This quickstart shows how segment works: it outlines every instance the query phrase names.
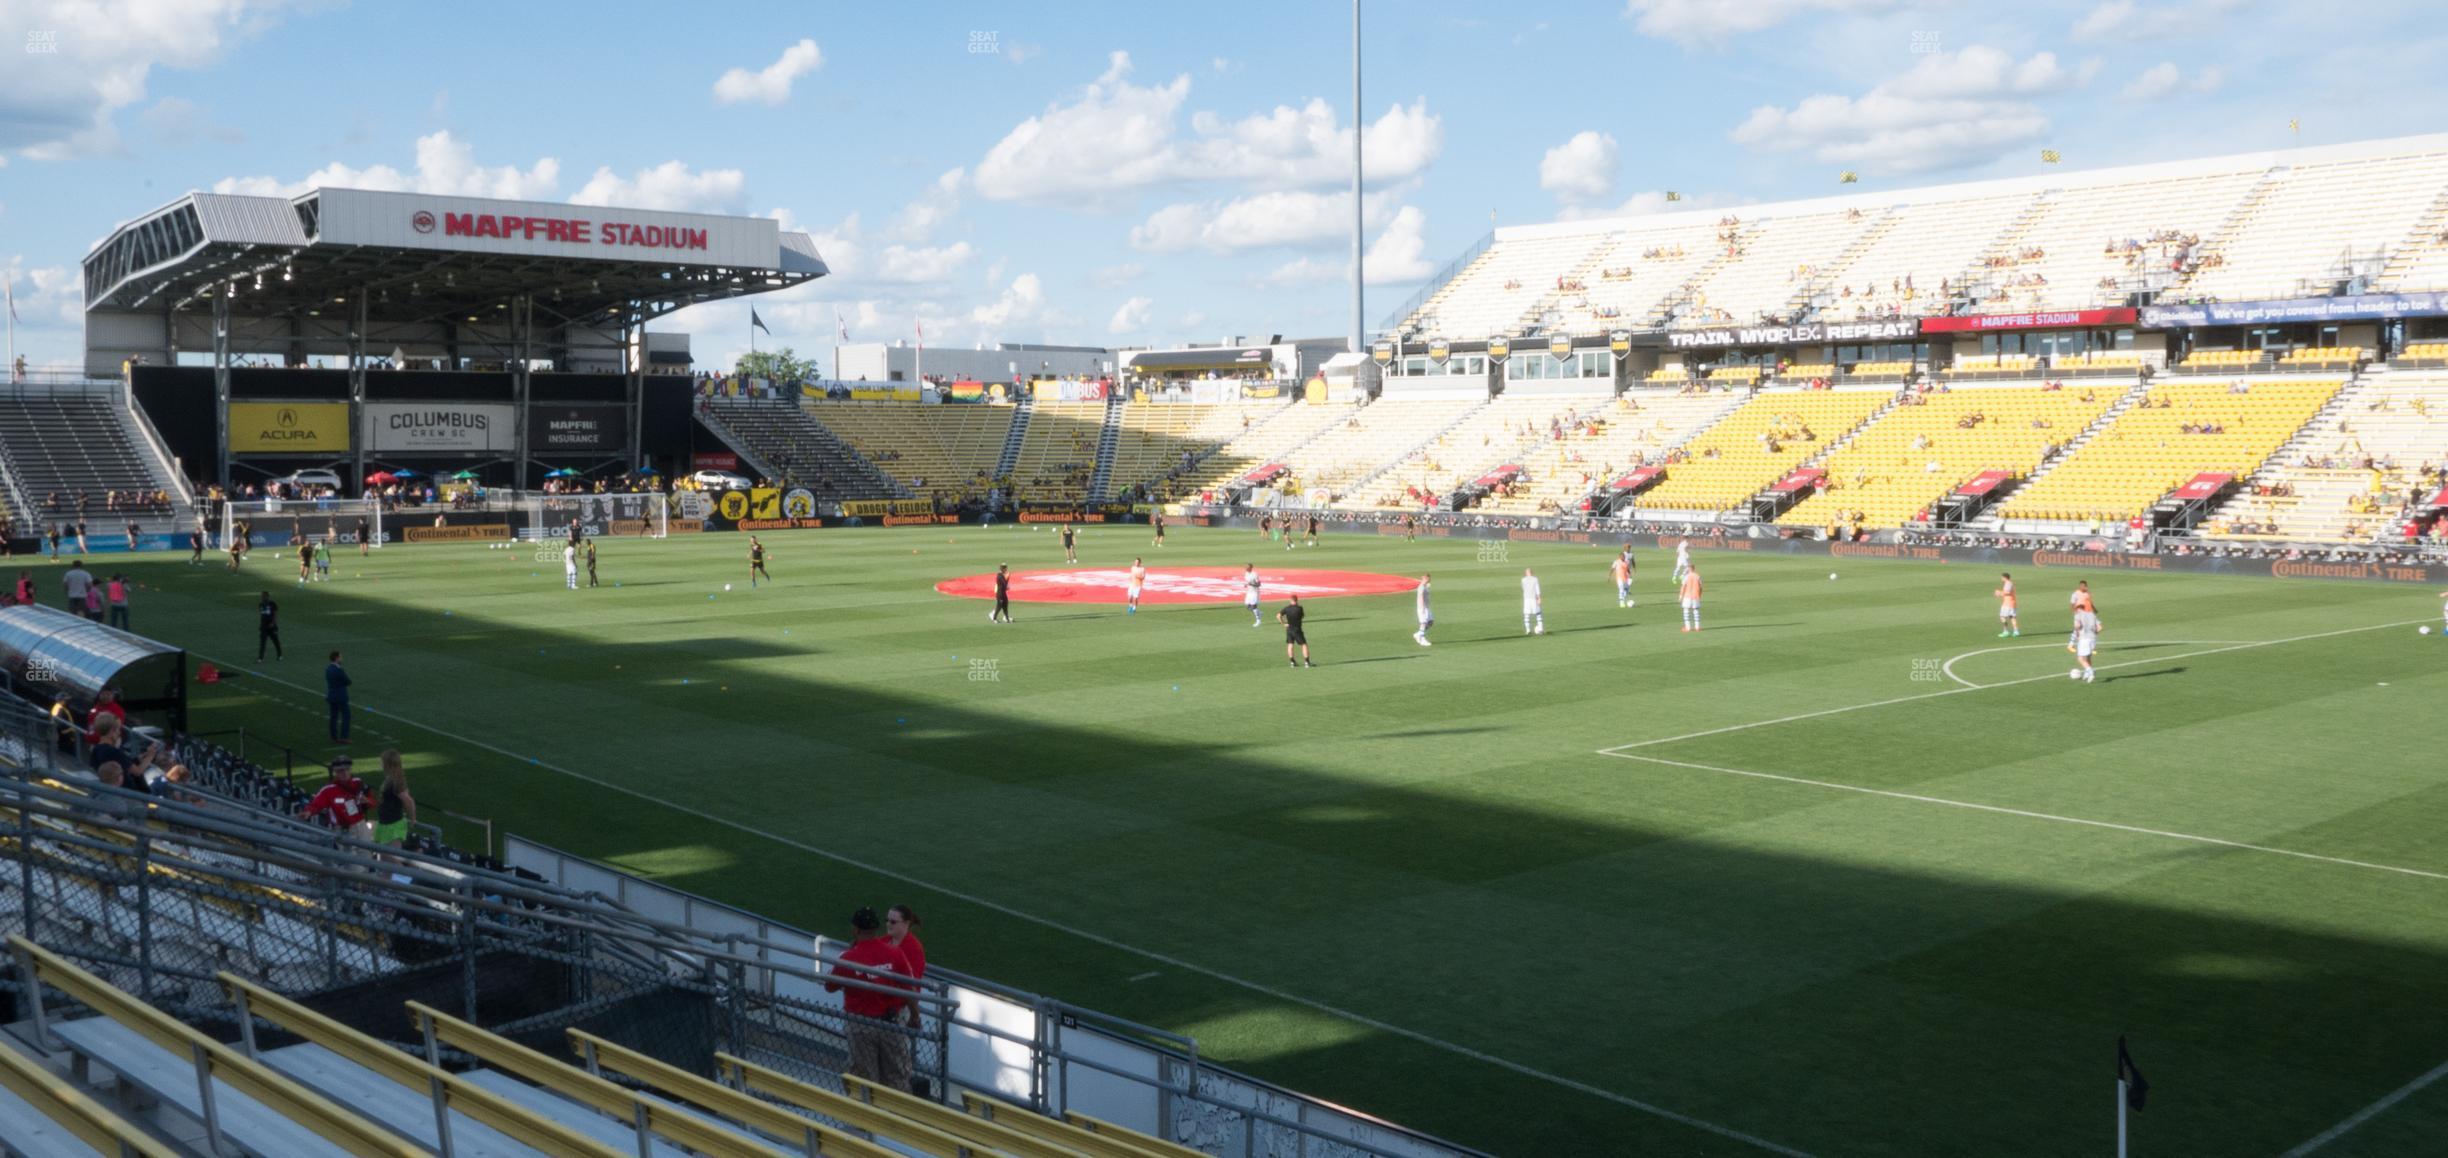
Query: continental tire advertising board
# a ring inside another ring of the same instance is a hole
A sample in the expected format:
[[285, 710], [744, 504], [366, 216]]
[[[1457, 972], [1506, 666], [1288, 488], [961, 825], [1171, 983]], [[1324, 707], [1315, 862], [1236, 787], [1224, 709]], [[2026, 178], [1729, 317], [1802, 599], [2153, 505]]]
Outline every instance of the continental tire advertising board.
[[347, 403], [232, 402], [229, 406], [229, 452], [237, 454], [281, 453], [340, 453], [351, 451]]
[[618, 405], [530, 405], [528, 435], [529, 450], [539, 452], [615, 452], [626, 446], [626, 408]]
[[364, 404], [366, 434], [369, 450], [380, 453], [505, 453], [514, 450], [514, 407], [502, 404], [476, 403], [369, 403]]

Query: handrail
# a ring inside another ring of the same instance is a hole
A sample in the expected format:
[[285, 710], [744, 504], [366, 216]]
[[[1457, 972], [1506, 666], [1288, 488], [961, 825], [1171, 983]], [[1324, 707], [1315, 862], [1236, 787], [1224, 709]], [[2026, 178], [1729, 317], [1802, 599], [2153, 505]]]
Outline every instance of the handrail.
[[224, 971], [215, 976], [237, 1008], [240, 1031], [249, 1057], [256, 1056], [253, 1021], [257, 1016], [283, 1030], [330, 1051], [401, 1086], [427, 1093], [435, 1102], [437, 1137], [449, 1137], [448, 1114], [455, 1110], [519, 1142], [548, 1153], [593, 1155], [597, 1158], [622, 1158], [622, 1152], [523, 1108], [425, 1060], [417, 1059], [269, 990]]
[[[982, 1158], [996, 1152], [968, 1140], [844, 1095], [807, 1083], [725, 1052], [714, 1054], [718, 1077], [739, 1087], [735, 1092], [728, 1085], [715, 1088], [744, 1098], [751, 1094], [779, 1100], [795, 1107], [841, 1121], [855, 1129], [890, 1139], [894, 1143], [941, 1158]], [[570, 1030], [573, 1041], [587, 1036], [582, 1031]], [[600, 1042], [600, 1047], [629, 1054], [615, 1046]], [[633, 1054], [628, 1057], [657, 1066], [661, 1065]], [[674, 1071], [695, 1081], [705, 1081], [692, 1074]], [[623, 1065], [623, 1072], [637, 1073]]]
[[881, 1111], [1020, 1158], [1076, 1158], [1082, 1152], [1075, 1147], [1043, 1139], [1035, 1135], [879, 1085], [846, 1072], [841, 1077], [846, 1096]]
[[[210, 1118], [210, 1081], [217, 1080], [273, 1109], [324, 1139], [366, 1158], [422, 1158], [425, 1152], [397, 1135], [365, 1121], [322, 1096], [121, 991], [21, 935], [11, 935], [7, 941], [32, 985], [47, 984], [174, 1054], [192, 1057]], [[32, 994], [38, 1043], [49, 1046], [38, 993]]]
[[1024, 1107], [964, 1088], [960, 1093], [964, 1113], [1067, 1147], [1094, 1158], [1209, 1158], [1201, 1152], [1101, 1122], [1094, 1128], [1047, 1116]]
[[1202, 1152], [1121, 1126], [1071, 1109], [1065, 1113], [1064, 1122], [1090, 1136], [1109, 1141], [1126, 1141], [1159, 1158], [1200, 1158]]
[[412, 1024], [424, 1039], [428, 1063], [438, 1064], [439, 1048], [444, 1045], [474, 1057], [478, 1062], [635, 1125], [643, 1134], [660, 1136], [713, 1157], [773, 1155], [773, 1150], [635, 1092], [415, 1001], [405, 1003]]
[[134, 398], [132, 388], [123, 386], [115, 392], [126, 413], [128, 421], [158, 458], [159, 463], [170, 480], [170, 489], [177, 511], [191, 511], [196, 503], [191, 486], [178, 468], [178, 461], [161, 441], [157, 432]]
[[0, 1086], [12, 1091], [40, 1112], [99, 1153], [116, 1154], [124, 1158], [177, 1158], [177, 1152], [97, 1103], [84, 1092], [45, 1069], [32, 1058], [16, 1050], [0, 1047]]

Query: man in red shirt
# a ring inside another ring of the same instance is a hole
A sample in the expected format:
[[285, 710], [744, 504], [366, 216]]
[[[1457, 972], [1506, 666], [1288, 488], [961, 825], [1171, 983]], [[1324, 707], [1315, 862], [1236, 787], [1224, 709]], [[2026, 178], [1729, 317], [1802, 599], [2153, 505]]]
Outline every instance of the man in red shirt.
[[325, 822], [347, 834], [363, 840], [371, 835], [371, 830], [359, 831], [365, 816], [365, 786], [353, 774], [353, 762], [348, 755], [340, 755], [329, 764], [329, 781], [310, 801], [301, 815], [311, 823], [322, 817]]
[[88, 743], [93, 742], [98, 734], [100, 718], [106, 714], [117, 717], [123, 729], [127, 723], [127, 713], [120, 703], [118, 689], [106, 687], [98, 693], [97, 700], [88, 717]]
[[[908, 1030], [900, 1024], [905, 998], [875, 989], [848, 987], [830, 979], [824, 984], [827, 992], [842, 992], [849, 1049], [848, 1073], [897, 1091], [907, 1091], [911, 1075], [913, 1050]], [[832, 976], [914, 990], [906, 979], [915, 976], [904, 955], [883, 932], [881, 920], [872, 908], [861, 907], [850, 917], [855, 941], [829, 972]], [[853, 969], [851, 965], [876, 967], [870, 970]]]

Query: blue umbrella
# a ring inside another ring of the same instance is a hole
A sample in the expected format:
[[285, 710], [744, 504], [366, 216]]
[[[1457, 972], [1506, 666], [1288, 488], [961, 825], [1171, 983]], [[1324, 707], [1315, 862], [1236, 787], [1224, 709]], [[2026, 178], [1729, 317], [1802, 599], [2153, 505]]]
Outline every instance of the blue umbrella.
[[576, 476], [579, 472], [566, 468], [558, 468], [548, 472], [544, 477], [549, 478], [571, 477]]
[[649, 467], [642, 467], [630, 472], [633, 476], [644, 477], [659, 477], [663, 473], [656, 469]]
[[392, 472], [394, 479], [407, 479], [411, 478], [422, 477], [421, 473], [412, 469], [403, 469]]

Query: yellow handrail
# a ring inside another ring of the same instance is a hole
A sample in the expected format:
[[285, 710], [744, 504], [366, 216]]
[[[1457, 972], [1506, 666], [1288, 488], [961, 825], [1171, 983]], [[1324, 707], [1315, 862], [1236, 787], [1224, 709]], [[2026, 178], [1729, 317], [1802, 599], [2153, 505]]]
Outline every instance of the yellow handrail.
[[[642, 1081], [670, 1095], [775, 1136], [814, 1137], [818, 1154], [854, 1155], [860, 1158], [895, 1158], [893, 1150], [813, 1121], [697, 1075], [577, 1029], [569, 1029], [567, 1037], [582, 1057], [593, 1057], [598, 1066]], [[866, 1129], [862, 1124], [840, 1115], [829, 1115], [855, 1128]]]
[[52, 1074], [33, 1059], [12, 1049], [0, 1047], [0, 1086], [10, 1090], [99, 1153], [141, 1156], [145, 1158], [176, 1158], [177, 1152], [118, 1117], [69, 1083]]
[[844, 1122], [852, 1127], [940, 1158], [968, 1158], [997, 1152], [923, 1124], [910, 1121], [859, 1100], [818, 1087], [720, 1051], [715, 1056], [718, 1075], [750, 1093], [763, 1095]]

